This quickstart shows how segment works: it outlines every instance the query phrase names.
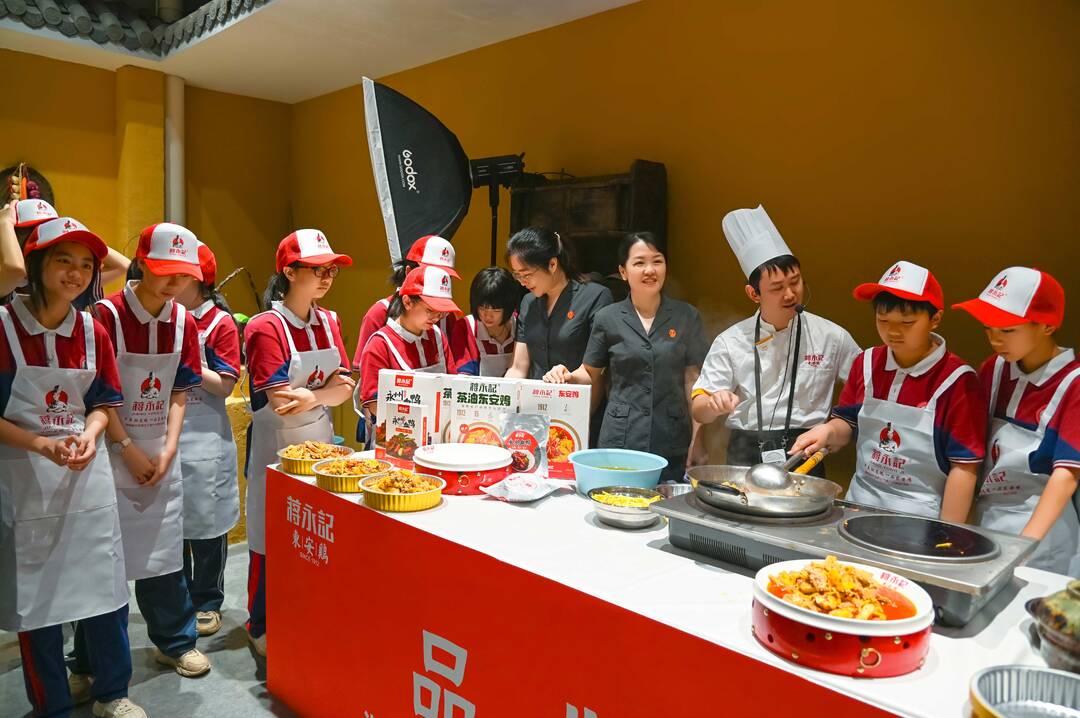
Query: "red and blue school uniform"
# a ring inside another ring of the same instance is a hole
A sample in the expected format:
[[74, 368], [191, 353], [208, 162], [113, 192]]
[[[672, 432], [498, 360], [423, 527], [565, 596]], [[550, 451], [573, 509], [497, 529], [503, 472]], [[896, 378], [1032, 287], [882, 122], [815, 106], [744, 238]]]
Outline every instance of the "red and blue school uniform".
[[275, 302], [270, 310], [251, 319], [245, 333], [253, 420], [248, 433], [248, 454], [245, 470], [248, 479], [246, 508], [249, 551], [248, 602], [249, 619], [247, 625], [250, 637], [257, 639], [266, 633], [266, 583], [265, 498], [266, 468], [275, 461], [282, 443], [301, 443], [308, 440], [328, 442], [334, 438], [329, 416], [321, 406], [299, 415], [279, 416], [271, 409], [267, 392], [274, 389], [305, 387], [313, 389], [323, 388], [334, 374], [349, 371], [339, 318], [335, 313], [313, 306], [307, 318], [299, 318], [283, 302]]
[[[998, 357], [991, 357], [980, 367], [979, 376], [990, 410], [989, 459], [975, 507], [976, 521], [985, 527], [1018, 535], [1028, 523], [1054, 470], [1061, 468], [1080, 471], [1080, 380], [1080, 365], [1071, 349], [1065, 349], [1033, 372], [1025, 373], [1017, 363], [1009, 363]], [[1026, 565], [1076, 577], [1080, 575], [1080, 523], [1075, 502], [1067, 504]]]
[[516, 338], [516, 317], [512, 317], [509, 323], [510, 332], [506, 340], [499, 342], [490, 337], [485, 326], [473, 315], [468, 315], [461, 321], [455, 323], [449, 344], [450, 350], [455, 360], [454, 373], [478, 376], [503, 376], [512, 364]]
[[912, 367], [900, 368], [888, 347], [876, 346], [857, 357], [832, 415], [854, 427], [857, 446], [857, 468], [847, 495], [849, 500], [897, 511], [938, 518], [945, 484], [952, 463], [980, 464], [985, 452], [986, 408], [976, 374], [959, 356], [947, 351], [944, 340], [934, 334], [935, 347], [929, 355]]
[[405, 329], [395, 320], [389, 320], [386, 326], [377, 331], [368, 341], [362, 355], [362, 372], [358, 387], [359, 397], [358, 405], [376, 400], [378, 391], [378, 374], [381, 369], [408, 370], [444, 373], [453, 363], [453, 355], [445, 335], [436, 326], [419, 337]]
[[[111, 476], [99, 447], [99, 456], [74, 479], [81, 485], [61, 506], [47, 506], [44, 517], [20, 516], [16, 500], [8, 507], [10, 519], [38, 523], [57, 551], [38, 576], [37, 588], [60, 592], [41, 596], [46, 603], [23, 608], [19, 642], [27, 693], [36, 715], [61, 715], [72, 707], [64, 654], [63, 624], [46, 617], [66, 616], [61, 621], [79, 617], [80, 628], [93, 644], [92, 650], [83, 652], [82, 660], [96, 676], [92, 695], [103, 704], [126, 696], [132, 672], [127, 632], [128, 604], [119, 537], [119, 527]], [[6, 330], [0, 333], [0, 416], [24, 415], [32, 404], [40, 407], [29, 412], [65, 422], [84, 421], [92, 410], [121, 406], [120, 381], [110, 338], [102, 325], [83, 312], [71, 311], [56, 330], [46, 330], [32, 315], [21, 296], [3, 308]], [[94, 374], [84, 385], [80, 402], [67, 395], [65, 370]], [[100, 527], [91, 535], [79, 535], [78, 517], [88, 517]], [[19, 371], [40, 373], [42, 382], [15, 381]], [[71, 594], [72, 584], [90, 580], [93, 584], [89, 593]], [[97, 560], [103, 550], [113, 557], [113, 564]], [[78, 516], [63, 518], [64, 508], [74, 509]], [[7, 538], [18, 540], [17, 523]], [[23, 591], [32, 591], [30, 583], [19, 586]], [[19, 581], [16, 576], [5, 576], [2, 580]], [[4, 451], [5, 460], [18, 454]], [[17, 343], [18, 359], [12, 346]], [[78, 563], [93, 558], [93, 563]], [[11, 460], [4, 463], [12, 470]]]

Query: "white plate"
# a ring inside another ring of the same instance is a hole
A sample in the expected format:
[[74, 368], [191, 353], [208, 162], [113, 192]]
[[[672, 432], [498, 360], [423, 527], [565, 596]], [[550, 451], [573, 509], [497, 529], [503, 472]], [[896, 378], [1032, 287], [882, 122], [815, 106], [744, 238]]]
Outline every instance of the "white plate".
[[813, 561], [803, 559], [770, 564], [757, 572], [753, 588], [755, 598], [766, 607], [790, 619], [822, 630], [855, 635], [876, 636], [895, 636], [908, 635], [920, 631], [933, 624], [934, 615], [933, 602], [924, 589], [908, 579], [885, 569], [846, 561], [842, 564], [866, 571], [885, 586], [902, 594], [914, 604], [917, 613], [914, 617], [896, 620], [864, 620], [835, 617], [802, 608], [773, 595], [768, 590], [770, 575], [777, 575], [782, 572], [798, 572], [813, 562], [824, 563], [824, 559]]

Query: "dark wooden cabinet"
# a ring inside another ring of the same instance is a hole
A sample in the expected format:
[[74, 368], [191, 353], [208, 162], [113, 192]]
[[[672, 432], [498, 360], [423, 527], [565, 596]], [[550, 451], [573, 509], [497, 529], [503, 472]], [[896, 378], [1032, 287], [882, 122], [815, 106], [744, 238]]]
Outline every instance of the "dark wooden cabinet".
[[541, 226], [555, 230], [575, 251], [582, 272], [593, 272], [606, 276], [617, 272], [616, 248], [627, 232], [651, 231], [666, 250], [667, 243], [667, 200], [666, 169], [663, 164], [644, 160], [634, 160], [628, 173], [584, 178], [550, 179], [542, 175], [524, 174], [511, 191], [511, 233], [528, 226]]

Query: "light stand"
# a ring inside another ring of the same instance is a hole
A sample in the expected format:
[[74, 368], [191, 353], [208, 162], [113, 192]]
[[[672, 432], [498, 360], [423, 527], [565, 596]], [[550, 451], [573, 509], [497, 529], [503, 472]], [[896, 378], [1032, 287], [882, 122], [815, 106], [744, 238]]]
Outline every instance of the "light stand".
[[490, 265], [497, 265], [497, 254], [498, 240], [497, 236], [498, 208], [500, 201], [499, 186], [510, 188], [524, 168], [523, 154], [482, 158], [470, 161], [470, 169], [473, 188], [488, 187], [489, 204], [491, 211], [491, 244]]

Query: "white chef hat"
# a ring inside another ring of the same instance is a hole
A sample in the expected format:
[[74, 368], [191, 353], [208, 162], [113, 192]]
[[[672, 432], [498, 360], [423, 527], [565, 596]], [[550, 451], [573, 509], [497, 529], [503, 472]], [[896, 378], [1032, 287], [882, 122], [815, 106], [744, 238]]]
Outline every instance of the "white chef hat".
[[738, 260], [743, 273], [749, 278], [753, 271], [769, 260], [792, 253], [763, 207], [759, 205], [756, 209], [737, 209], [730, 212], [723, 218], [722, 227], [725, 237]]

